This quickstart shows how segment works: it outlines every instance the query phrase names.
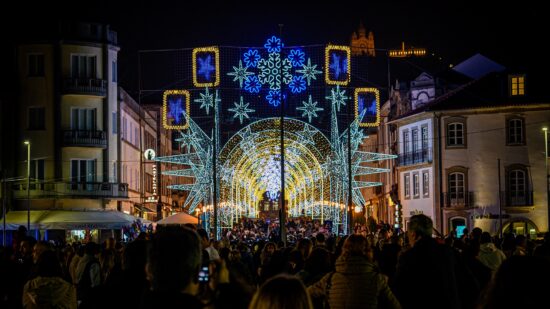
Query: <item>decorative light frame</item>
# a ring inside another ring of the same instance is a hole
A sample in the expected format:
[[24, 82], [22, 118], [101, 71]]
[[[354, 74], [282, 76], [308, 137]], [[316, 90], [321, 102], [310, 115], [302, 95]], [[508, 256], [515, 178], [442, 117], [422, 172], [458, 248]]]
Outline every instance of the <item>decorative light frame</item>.
[[[325, 83], [328, 85], [337, 85], [346, 86], [349, 84], [351, 75], [351, 50], [349, 46], [333, 45], [330, 44], [325, 47], [325, 69], [324, 67], [325, 75]], [[347, 79], [342, 81], [343, 80], [330, 80], [330, 52], [334, 50], [346, 52], [347, 62]]]
[[[186, 90], [166, 90], [163, 94], [163, 100], [162, 115], [163, 127], [166, 129], [179, 130], [183, 130], [189, 128], [190, 110], [190, 92]], [[185, 108], [186, 110], [184, 115], [186, 119], [185, 125], [173, 125], [168, 123], [168, 117], [167, 119], [168, 111], [168, 95], [181, 95], [185, 97]]]
[[[192, 52], [192, 57], [193, 85], [196, 87], [214, 87], [219, 86], [220, 82], [220, 57], [219, 48], [216, 46], [212, 46], [210, 47], [206, 47], [194, 48]], [[215, 65], [215, 78], [214, 82], [206, 83], [202, 83], [198, 81], [197, 66], [196, 62], [198, 53], [205, 53], [207, 52], [214, 53]]]
[[376, 88], [368, 87], [366, 88], [355, 88], [354, 96], [355, 114], [355, 116], [356, 120], [359, 116], [359, 108], [358, 104], [359, 94], [362, 93], [374, 93], [375, 97], [376, 105], [376, 121], [374, 122], [364, 122], [358, 121], [360, 127], [376, 127], [379, 125], [380, 121], [380, 93], [378, 89]]

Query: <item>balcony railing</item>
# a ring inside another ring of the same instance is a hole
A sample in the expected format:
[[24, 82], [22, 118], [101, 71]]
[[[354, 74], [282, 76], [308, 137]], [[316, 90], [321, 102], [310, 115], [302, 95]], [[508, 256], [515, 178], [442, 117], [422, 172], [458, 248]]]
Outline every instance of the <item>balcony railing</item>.
[[444, 197], [445, 207], [450, 207], [469, 208], [474, 207], [474, 192], [469, 191], [471, 192], [465, 192], [461, 193], [457, 192], [444, 192]]
[[65, 94], [73, 94], [90, 95], [104, 97], [106, 96], [107, 83], [106, 80], [98, 79], [86, 79], [74, 78], [70, 78], [65, 80], [63, 90]]
[[420, 149], [410, 152], [399, 154], [399, 165], [402, 166], [417, 164], [426, 163], [432, 162], [432, 149], [430, 148], [422, 148], [424, 149]]
[[63, 146], [82, 147], [92, 147], [107, 148], [107, 136], [105, 131], [85, 130], [63, 130]]
[[533, 200], [533, 191], [502, 191], [503, 203], [504, 207], [513, 207], [532, 206], [534, 205]]
[[[61, 198], [65, 197], [70, 198], [102, 198], [123, 199], [128, 198], [128, 184], [124, 183], [107, 183], [89, 182], [85, 183], [75, 182], [44, 182], [42, 183], [31, 183], [30, 186], [29, 196], [32, 198]], [[26, 182], [13, 184], [13, 191], [15, 199], [27, 199]]]

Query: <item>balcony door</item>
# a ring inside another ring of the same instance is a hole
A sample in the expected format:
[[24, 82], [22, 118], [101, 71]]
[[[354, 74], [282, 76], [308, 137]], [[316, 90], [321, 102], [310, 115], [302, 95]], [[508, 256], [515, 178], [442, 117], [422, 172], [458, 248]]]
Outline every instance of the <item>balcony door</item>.
[[84, 55], [71, 55], [71, 77], [79, 79], [93, 79], [97, 78], [96, 74], [97, 60], [96, 56]]
[[448, 185], [450, 204], [451, 206], [460, 205], [464, 205], [465, 199], [465, 173], [456, 172], [449, 174], [448, 179]]
[[526, 205], [527, 199], [526, 200], [527, 194], [526, 175], [525, 171], [517, 169], [518, 170], [513, 170], [509, 172], [509, 193], [511, 205]]
[[71, 130], [76, 131], [96, 131], [97, 115], [97, 109], [85, 108], [72, 108], [71, 113]]
[[75, 190], [79, 189], [91, 191], [94, 190], [93, 183], [96, 182], [96, 174], [97, 170], [96, 165], [96, 159], [89, 160], [83, 159], [72, 159], [71, 162], [71, 169], [72, 189]]

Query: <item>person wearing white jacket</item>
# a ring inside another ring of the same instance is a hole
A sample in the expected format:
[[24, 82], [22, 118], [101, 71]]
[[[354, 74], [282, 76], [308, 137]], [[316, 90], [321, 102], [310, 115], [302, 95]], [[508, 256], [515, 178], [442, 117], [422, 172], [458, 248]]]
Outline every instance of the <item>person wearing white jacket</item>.
[[492, 241], [491, 236], [488, 232], [483, 232], [480, 239], [480, 252], [478, 258], [484, 265], [491, 269], [494, 274], [499, 267], [506, 258], [506, 256], [502, 250], [498, 249]]

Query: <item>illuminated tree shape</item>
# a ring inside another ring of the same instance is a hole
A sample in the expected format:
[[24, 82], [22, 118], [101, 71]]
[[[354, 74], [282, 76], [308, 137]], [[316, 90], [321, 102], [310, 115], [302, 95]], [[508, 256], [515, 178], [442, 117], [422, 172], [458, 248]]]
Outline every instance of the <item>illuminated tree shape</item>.
[[259, 54], [258, 50], [250, 49], [245, 53], [243, 54], [244, 62], [245, 60], [245, 65], [248, 67], [256, 67], [261, 58]]
[[183, 115], [184, 111], [184, 109], [182, 105], [182, 99], [183, 98], [180, 97], [176, 98], [170, 98], [169, 101], [169, 110], [168, 117], [172, 118], [174, 119], [174, 123], [179, 124], [181, 123], [181, 119]]
[[249, 109], [248, 107], [250, 103], [245, 103], [243, 102], [243, 98], [241, 95], [240, 99], [240, 103], [234, 102], [235, 107], [227, 110], [233, 112], [234, 112], [233, 118], [239, 118], [240, 124], [244, 123], [243, 122], [243, 117], [247, 119], [249, 119], [248, 113], [251, 113], [256, 111], [253, 109]]
[[308, 58], [307, 65], [302, 65], [302, 69], [300, 70], [296, 70], [297, 73], [302, 73], [304, 78], [307, 79], [307, 85], [310, 86], [311, 79], [316, 80], [316, 75], [322, 73], [322, 71], [316, 70], [317, 65], [312, 65], [311, 62], [311, 58]]
[[346, 100], [350, 99], [345, 94], [345, 90], [340, 91], [340, 87], [337, 84], [336, 88], [332, 88], [331, 91], [331, 95], [325, 98], [332, 102], [332, 104], [336, 106], [338, 111], [340, 111], [340, 106], [342, 105], [346, 105]]
[[299, 110], [303, 110], [302, 117], [307, 116], [308, 118], [308, 122], [310, 122], [311, 124], [312, 117], [318, 117], [317, 113], [318, 111], [322, 111], [325, 109], [318, 107], [317, 106], [318, 102], [312, 102], [312, 97], [313, 96], [309, 95], [308, 101], [303, 101], [303, 106], [295, 109]]
[[245, 84], [244, 89], [250, 93], [259, 93], [260, 90], [262, 85], [261, 84], [257, 76], [253, 75], [251, 76], [250, 76], [245, 80]]
[[237, 67], [233, 66], [234, 71], [229, 73], [227, 73], [227, 75], [232, 76], [234, 76], [233, 81], [238, 81], [241, 89], [243, 85], [243, 81], [247, 80], [249, 75], [253, 75], [255, 73], [249, 72], [247, 71], [247, 67], [243, 67], [241, 62], [243, 61], [239, 60], [239, 66]]
[[275, 107], [277, 107], [281, 102], [281, 94], [279, 90], [270, 90], [266, 98], [269, 101], [267, 102]]
[[282, 47], [284, 47], [284, 45], [280, 39], [274, 36], [270, 37], [264, 45], [264, 46], [268, 51], [270, 53], [280, 53]]
[[197, 58], [199, 66], [198, 73], [199, 74], [203, 75], [205, 79], [209, 81], [210, 79], [211, 72], [215, 72], [216, 68], [211, 62], [212, 58], [211, 55], [207, 55], [205, 58], [201, 57]]
[[290, 88], [292, 93], [299, 93], [305, 90], [306, 88], [306, 82], [303, 78], [302, 76], [294, 76], [289, 84], [289, 88]]
[[263, 84], [269, 84], [269, 88], [272, 90], [277, 90], [281, 88], [281, 76], [283, 84], [289, 84], [292, 79], [292, 75], [290, 72], [292, 66], [290, 62], [287, 58], [281, 60], [281, 55], [278, 53], [270, 53], [268, 59], [261, 59], [257, 66], [260, 71], [258, 75], [259, 81]]
[[209, 108], [214, 106], [214, 94], [209, 93], [208, 87], [206, 87], [204, 93], [199, 93], [199, 94], [201, 98], [199, 99], [195, 99], [194, 102], [201, 103], [200, 108], [201, 109], [204, 107], [208, 116], [209, 112]]
[[302, 67], [305, 61], [305, 53], [298, 49], [293, 49], [294, 50], [291, 50], [289, 56], [288, 54], [288, 59], [290, 60], [292, 65], [295, 67]]

